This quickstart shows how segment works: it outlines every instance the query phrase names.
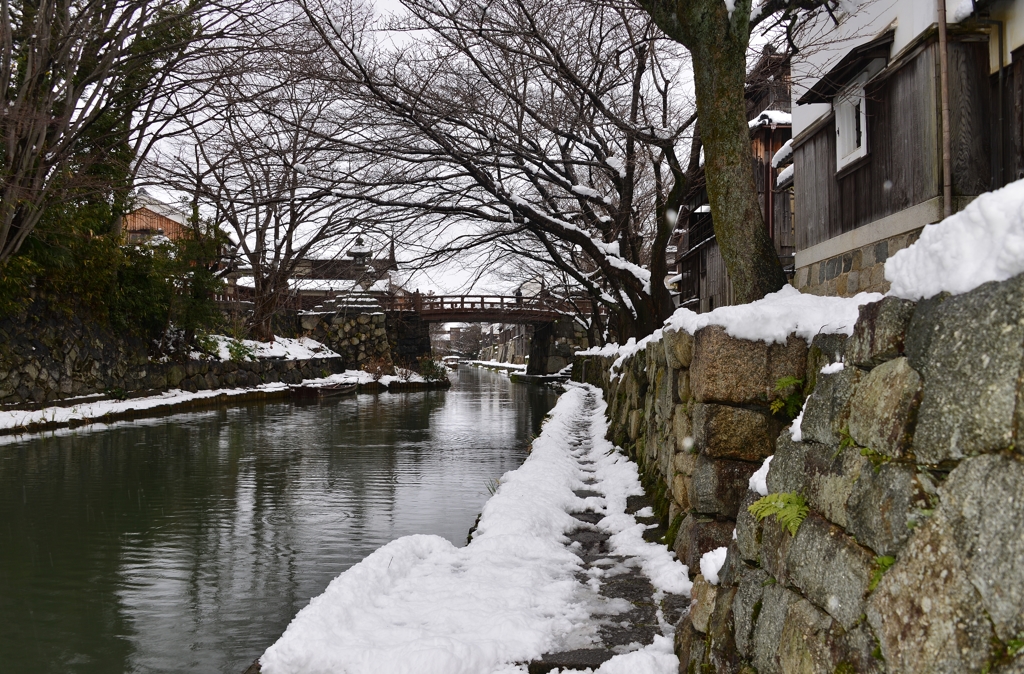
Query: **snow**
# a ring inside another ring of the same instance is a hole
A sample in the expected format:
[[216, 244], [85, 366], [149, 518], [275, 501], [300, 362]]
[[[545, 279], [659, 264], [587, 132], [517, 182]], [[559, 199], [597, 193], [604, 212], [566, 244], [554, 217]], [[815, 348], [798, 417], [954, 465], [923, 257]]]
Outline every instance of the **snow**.
[[954, 10], [950, 14], [950, 21], [956, 23], [964, 21], [969, 18], [974, 11], [974, 0], [959, 0], [955, 6]]
[[701, 573], [707, 581], [713, 585], [718, 585], [719, 581], [719, 573], [725, 562], [727, 554], [727, 547], [719, 547], [704, 554], [699, 561]]
[[573, 185], [570, 190], [575, 194], [603, 202], [604, 203], [608, 203], [608, 199], [595, 190], [591, 188], [581, 185]]
[[841, 371], [845, 369], [845, 364], [841, 361], [837, 361], [837, 362], [826, 365], [821, 368], [820, 372], [823, 374], [831, 374], [836, 373]]
[[802, 442], [802, 427], [801, 429], [803, 415], [806, 408], [806, 401], [804, 406], [795, 420], [791, 423], [790, 431], [791, 439], [795, 442]]
[[[585, 647], [579, 634], [571, 644], [564, 642], [591, 613], [582, 585], [574, 576], [582, 562], [565, 544], [565, 534], [578, 524], [569, 513], [588, 506], [606, 515], [596, 526], [612, 534], [609, 542], [612, 555], [637, 555], [656, 590], [690, 592], [687, 570], [665, 547], [642, 539], [643, 525], [624, 512], [627, 496], [642, 493], [637, 468], [606, 441], [605, 402], [586, 410], [588, 392], [601, 397], [597, 389], [579, 384], [560, 396], [523, 466], [504, 475], [494, 496], [486, 503], [470, 545], [458, 548], [439, 536], [405, 536], [386, 545], [334, 579], [324, 592], [298, 613], [279, 640], [260, 658], [263, 673], [274, 674], [345, 672], [349, 674], [472, 674], [526, 672], [512, 663], [529, 661], [559, 646]], [[645, 648], [613, 657], [597, 671], [603, 674], [671, 674], [679, 668], [672, 651], [671, 635], [664, 635]], [[591, 448], [577, 456], [569, 453], [576, 426], [588, 417]], [[603, 495], [580, 499], [572, 491], [583, 487], [583, 461], [592, 461], [596, 482], [585, 487]]]
[[496, 368], [501, 369], [521, 371], [525, 372], [528, 366], [525, 364], [517, 364], [499, 361], [472, 360], [468, 363], [487, 368]]
[[[67, 424], [73, 422], [92, 422], [108, 415], [115, 415], [127, 412], [155, 411], [176, 406], [185, 403], [224, 396], [231, 397], [259, 391], [280, 391], [290, 388], [286, 383], [270, 383], [248, 388], [227, 388], [193, 392], [173, 389], [155, 395], [122, 400], [105, 400], [89, 402], [68, 406], [54, 406], [31, 411], [0, 411], [0, 430], [24, 428], [34, 424]], [[302, 380], [301, 386], [311, 386], [354, 383], [367, 384], [375, 381], [371, 374], [363, 371], [348, 370], [342, 373], [333, 374], [326, 377]], [[422, 382], [426, 381], [417, 373], [406, 370], [399, 375], [387, 375], [375, 380], [385, 388], [396, 382]]]
[[767, 476], [773, 456], [769, 456], [764, 461], [761, 466], [750, 478], [748, 484], [749, 490], [754, 491], [761, 496], [767, 496], [768, 490], [766, 480]]
[[795, 165], [791, 164], [781, 171], [779, 173], [776, 179], [776, 187], [780, 186], [788, 182], [794, 175], [795, 169]]
[[591, 347], [585, 350], [575, 352], [575, 356], [593, 356], [608, 357], [617, 356], [619, 352], [620, 346], [614, 343], [610, 343], [603, 346], [597, 347]]
[[790, 139], [774, 154], [771, 161], [771, 165], [773, 168], [777, 168], [791, 158], [793, 154], [792, 139]]
[[610, 156], [606, 158], [605, 163], [614, 170], [616, 171], [620, 178], [626, 178], [626, 172], [623, 160], [614, 156]]
[[229, 345], [234, 342], [239, 342], [245, 347], [251, 350], [257, 359], [269, 358], [293, 360], [316, 358], [338, 357], [338, 355], [320, 342], [306, 337], [296, 338], [275, 337], [274, 342], [261, 342], [253, 340], [234, 340], [229, 337], [221, 335], [211, 335], [210, 338], [218, 345], [215, 354], [220, 360], [231, 360], [231, 355], [229, 349]]
[[791, 113], [777, 110], [765, 110], [759, 114], [756, 118], [749, 121], [748, 125], [750, 129], [766, 126], [792, 125], [792, 117]]
[[711, 209], [709, 204], [703, 204], [692, 211], [698, 213], [710, 213]]
[[0, 411], [0, 429], [14, 429], [23, 428], [33, 424], [65, 424], [73, 422], [86, 422], [112, 414], [119, 414], [132, 411], [154, 410], [175, 406], [183, 403], [217, 397], [223, 395], [229, 397], [259, 391], [271, 391], [287, 389], [288, 384], [274, 383], [247, 389], [237, 388], [202, 391], [191, 393], [176, 389], [167, 391], [157, 395], [125, 400], [108, 400], [85, 403], [68, 407], [50, 407], [32, 411]]
[[1024, 272], [1024, 180], [1018, 180], [998, 190], [980, 195], [963, 210], [934, 225], [925, 225], [918, 242], [894, 254], [885, 264], [885, 277], [891, 284], [889, 295], [914, 300], [932, 297], [942, 292], [957, 294], [965, 293], [989, 281], [1003, 281]]
[[788, 335], [793, 333], [809, 342], [818, 334], [840, 334], [851, 335], [861, 305], [881, 300], [883, 296], [877, 293], [861, 293], [851, 298], [825, 297], [804, 294], [789, 285], [750, 304], [720, 307], [709, 313], [697, 314], [685, 308], [678, 309], [665, 323], [665, 329], [684, 330], [692, 334], [706, 325], [721, 325], [731, 337], [755, 341], [785, 343]]
[[731, 20], [733, 14], [735, 10], [735, 0], [724, 0], [725, 5], [727, 9], [729, 19]]

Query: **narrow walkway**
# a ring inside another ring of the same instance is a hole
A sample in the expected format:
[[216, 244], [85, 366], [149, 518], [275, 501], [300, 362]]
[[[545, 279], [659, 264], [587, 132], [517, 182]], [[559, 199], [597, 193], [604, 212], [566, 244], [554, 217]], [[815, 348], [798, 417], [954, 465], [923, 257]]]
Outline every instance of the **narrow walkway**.
[[[528, 664], [529, 674], [545, 674], [554, 670], [595, 669], [615, 655], [636, 650], [652, 643], [656, 635], [671, 636], [675, 626], [690, 603], [689, 597], [656, 590], [643, 572], [638, 558], [612, 554], [609, 543], [611, 534], [601, 528], [600, 523], [605, 515], [595, 506], [571, 514], [580, 524], [569, 535], [569, 548], [583, 561], [583, 568], [575, 575], [594, 595], [588, 598], [595, 608], [593, 615], [594, 625], [588, 626], [592, 631], [591, 638], [598, 642], [591, 647], [549, 653]], [[589, 477], [583, 480], [586, 485], [597, 485], [592, 462], [587, 457], [592, 450], [590, 427], [596, 407], [596, 393], [589, 391], [585, 408], [574, 424], [571, 454]], [[653, 515], [653, 502], [646, 496], [628, 496], [626, 512], [645, 525], [644, 539], [650, 542], [660, 542], [667, 531]], [[601, 492], [580, 488], [574, 492], [581, 499], [602, 498]]]

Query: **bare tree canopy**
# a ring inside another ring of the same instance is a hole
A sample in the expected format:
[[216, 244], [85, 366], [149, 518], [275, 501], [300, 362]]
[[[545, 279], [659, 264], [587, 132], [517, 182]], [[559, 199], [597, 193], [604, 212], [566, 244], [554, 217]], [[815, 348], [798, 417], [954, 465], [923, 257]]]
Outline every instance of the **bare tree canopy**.
[[[70, 0], [0, 0], [0, 87], [4, 95], [0, 119], [0, 264], [15, 254], [39, 222], [45, 209], [74, 193], [99, 192], [106, 200], [126, 201], [136, 161], [173, 126], [179, 115], [203, 105], [204, 91], [221, 73], [203, 74], [195, 67], [198, 56], [218, 52], [226, 35], [250, 28], [269, 2], [213, 2], [206, 0], [97, 0], [89, 3]], [[122, 176], [118, 184], [109, 184], [112, 172]]]
[[398, 49], [354, 44], [352, 33], [335, 21], [331, 6], [309, 2], [304, 6], [334, 60], [319, 73], [336, 88], [338, 98], [353, 97], [365, 111], [366, 123], [338, 140], [350, 154], [374, 157], [363, 176], [362, 197], [386, 212], [403, 212], [444, 244], [444, 253], [476, 251], [479, 264], [495, 268], [516, 257], [555, 271], [613, 315], [619, 337], [643, 336], [656, 329], [673, 309], [664, 280], [665, 251], [685, 179], [674, 149], [693, 122], [685, 102], [675, 99], [670, 85], [682, 66], [682, 52], [659, 40], [651, 20], [626, 4], [596, 7], [580, 0], [499, 0], [489, 3], [406, 0], [410, 15], [397, 29], [409, 36]]

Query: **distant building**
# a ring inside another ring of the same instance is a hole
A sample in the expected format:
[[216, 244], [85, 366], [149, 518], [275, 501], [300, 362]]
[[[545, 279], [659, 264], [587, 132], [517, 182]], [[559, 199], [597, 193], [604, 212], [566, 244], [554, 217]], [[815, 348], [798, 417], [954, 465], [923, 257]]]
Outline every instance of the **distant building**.
[[173, 241], [182, 238], [189, 231], [187, 215], [179, 210], [153, 197], [143, 189], [140, 189], [135, 201], [137, 208], [123, 217], [122, 224], [122, 230], [130, 242], [137, 242], [159, 236], [163, 236]]

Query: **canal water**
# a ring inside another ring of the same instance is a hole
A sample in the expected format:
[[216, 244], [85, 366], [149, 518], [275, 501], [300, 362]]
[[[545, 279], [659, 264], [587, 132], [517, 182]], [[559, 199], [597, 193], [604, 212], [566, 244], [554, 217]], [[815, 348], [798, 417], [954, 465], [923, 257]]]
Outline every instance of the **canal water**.
[[10, 674], [154, 672], [239, 672], [280, 636], [292, 617], [340, 573], [383, 544], [408, 533], [438, 534], [462, 546], [496, 479], [525, 460], [527, 446], [556, 397], [549, 389], [510, 383], [502, 374], [463, 366], [449, 391], [354, 396], [330, 401], [268, 403], [193, 412], [25, 439], [0, 439], [0, 671]]

